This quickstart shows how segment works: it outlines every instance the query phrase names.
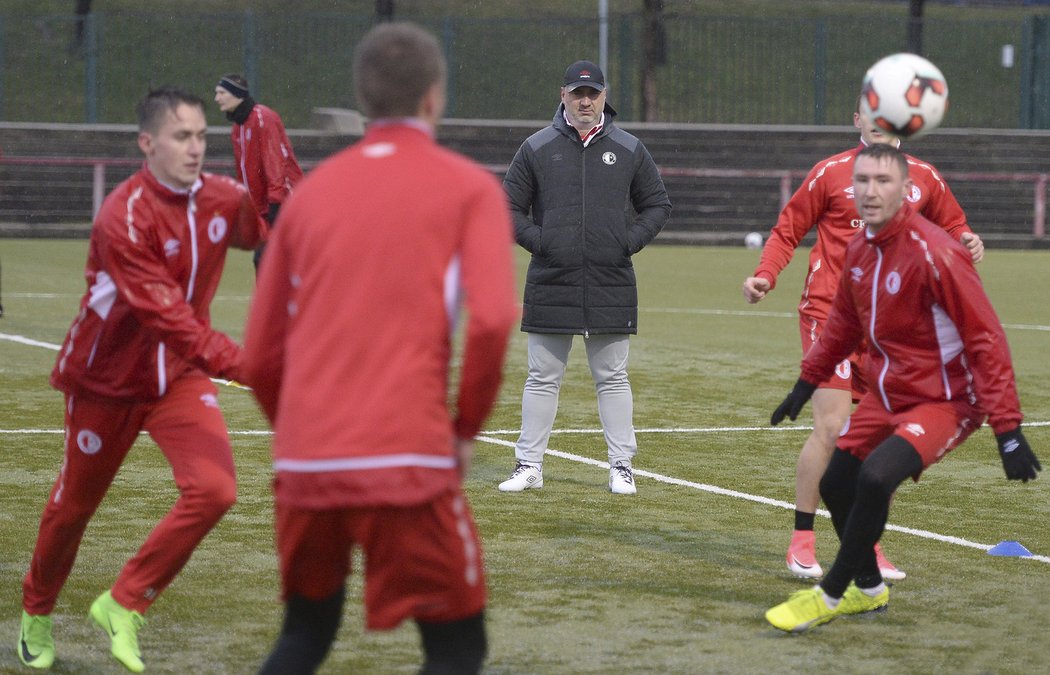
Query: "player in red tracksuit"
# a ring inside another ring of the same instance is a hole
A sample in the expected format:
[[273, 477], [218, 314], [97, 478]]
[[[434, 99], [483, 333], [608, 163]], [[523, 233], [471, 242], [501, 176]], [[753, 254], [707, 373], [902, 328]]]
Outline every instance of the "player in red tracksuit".
[[[231, 139], [238, 179], [245, 185], [258, 211], [272, 227], [280, 207], [292, 192], [293, 187], [303, 176], [281, 118], [276, 111], [255, 101], [250, 95], [247, 80], [239, 74], [227, 74], [222, 77], [216, 86], [214, 99], [231, 123]], [[257, 266], [262, 252], [261, 248], [256, 252], [255, 261]]]
[[[246, 329], [246, 376], [274, 429], [276, 529], [285, 617], [281, 635], [262, 673], [313, 672], [325, 657], [338, 629], [353, 546], [361, 546], [364, 556], [366, 622], [370, 629], [392, 629], [409, 617], [418, 623], [425, 654], [424, 672], [475, 673], [487, 652], [483, 618], [486, 594], [479, 539], [462, 486], [476, 436], [495, 401], [509, 332], [518, 315], [511, 250], [513, 243], [509, 209], [499, 183], [481, 167], [437, 145], [433, 135], [444, 105], [445, 67], [440, 47], [432, 35], [410, 24], [384, 22], [364, 37], [355, 50], [353, 79], [360, 104], [372, 120], [363, 140], [320, 164], [301, 184], [283, 209], [268, 248]], [[466, 299], [467, 319], [455, 412], [448, 410], [450, 344], [461, 297]]]
[[847, 245], [843, 274], [824, 329], [803, 360], [800, 379], [770, 420], [775, 425], [787, 416], [794, 420], [815, 389], [862, 343], [866, 344], [864, 366], [869, 389], [851, 415], [819, 487], [841, 542], [835, 562], [818, 587], [798, 592], [765, 614], [777, 629], [798, 632], [845, 614], [855, 614], [880, 609], [888, 603], [889, 592], [880, 574], [873, 548], [885, 528], [892, 494], [910, 476], [917, 480], [922, 472], [964, 441], [987, 419], [996, 437], [1007, 478], [1028, 482], [1041, 468], [1019, 427], [1022, 419], [1007, 339], [966, 248], [905, 203], [912, 188], [906, 156], [889, 145], [872, 145], [855, 158], [853, 183], [858, 211], [868, 227]]
[[[859, 151], [870, 144], [894, 142], [857, 110], [853, 123], [861, 132], [860, 146], [825, 159], [813, 167], [800, 187], [786, 204], [764, 248], [757, 268], [742, 288], [747, 302], [756, 303], [775, 288], [777, 277], [789, 263], [804, 237], [815, 228], [817, 238], [809, 257], [809, 267], [798, 310], [803, 354], [808, 350], [822, 330], [839, 279], [846, 245], [865, 225], [856, 212], [852, 183], [853, 161]], [[814, 429], [804, 445], [797, 462], [795, 527], [786, 558], [788, 569], [799, 577], [818, 578], [824, 573], [815, 555], [814, 516], [820, 501], [818, 483], [831, 455], [835, 441], [850, 411], [851, 405], [865, 391], [865, 384], [857, 374], [856, 357], [844, 360], [826, 382], [822, 382], [813, 400]], [[966, 217], [941, 174], [931, 165], [908, 155], [912, 186], [906, 198], [911, 207], [967, 245], [976, 263], [983, 255], [983, 242], [968, 228]], [[885, 558], [878, 546], [876, 551], [883, 574], [890, 579], [902, 579], [906, 575]]]
[[24, 585], [20, 660], [34, 667], [49, 667], [54, 657], [50, 615], [72, 566], [85, 529], [141, 429], [148, 431], [170, 463], [180, 495], [174, 505], [119, 574], [112, 587], [92, 605], [91, 616], [111, 635], [113, 655], [134, 672], [143, 668], [136, 635], [144, 613], [189, 559], [194, 548], [235, 501], [234, 465], [225, 425], [210, 377], [239, 378], [241, 350], [229, 337], [210, 328], [209, 307], [220, 279], [228, 246], [253, 249], [266, 232], [244, 189], [230, 178], [203, 173], [206, 127], [202, 100], [174, 88], [154, 90], [139, 104], [139, 145], [146, 157], [144, 167], [114, 189], [104, 201], [92, 229], [86, 271], [87, 291], [59, 354], [50, 382], [65, 394], [65, 457], [41, 520], [39, 534]]

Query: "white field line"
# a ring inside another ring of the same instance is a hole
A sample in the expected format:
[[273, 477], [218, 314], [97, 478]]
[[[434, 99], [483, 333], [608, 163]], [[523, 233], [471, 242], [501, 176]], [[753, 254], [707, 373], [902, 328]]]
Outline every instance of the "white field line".
[[[676, 478], [636, 468], [633, 474], [645, 477], [664, 483], [686, 487], [711, 493], [794, 511], [794, 504], [757, 495]], [[981, 550], [987, 552], [993, 545], [979, 543], [956, 537], [918, 529], [894, 525], [887, 523], [886, 529], [936, 541]], [[608, 470], [610, 466], [607, 462], [548, 448], [545, 454], [579, 463], [591, 465]], [[514, 448], [514, 442], [481, 435], [477, 437], [478, 441]], [[1033, 554], [1024, 558], [1050, 564], [1050, 556], [1046, 556]], [[830, 513], [823, 509], [818, 509], [817, 514], [830, 519]], [[727, 428], [716, 429], [716, 431], [731, 430]], [[752, 428], [739, 428], [744, 431]]]
[[[0, 333], [0, 340], [6, 340], [26, 345], [45, 348], [55, 351], [62, 349], [60, 345], [30, 339], [22, 336]], [[250, 387], [233, 381], [220, 378], [209, 378], [215, 383], [236, 388], [250, 391]]]
[[[765, 497], [671, 477], [635, 468], [634, 474], [662, 482], [790, 510], [794, 510], [794, 504]], [[650, 429], [636, 429], [636, 433], [700, 433], [769, 431], [780, 432], [812, 429], [804, 426], [786, 427], [713, 427]], [[951, 544], [987, 551], [993, 546], [924, 530], [909, 528], [887, 523], [886, 529]], [[610, 465], [606, 462], [547, 448], [546, 454], [576, 462], [608, 469]], [[482, 442], [510, 447], [515, 447], [513, 442], [490, 437], [494, 435], [518, 434], [520, 430], [496, 430], [484, 432], [476, 438]], [[25, 337], [0, 333], [0, 339], [58, 351], [60, 345], [33, 340]], [[44, 430], [28, 429], [0, 430], [0, 435], [39, 434], [63, 434], [64, 430]], [[601, 429], [592, 430], [582, 429], [553, 430], [551, 434], [591, 434], [602, 433]], [[230, 435], [270, 435], [269, 431], [231, 431]], [[1050, 563], [1050, 556], [1034, 555], [1025, 557], [1039, 562]], [[1026, 422], [1024, 426], [1033, 427], [1050, 426], [1050, 422]], [[213, 378], [215, 382], [245, 389], [243, 385]], [[818, 509], [817, 514], [823, 517], [831, 517], [825, 509]], [[1037, 326], [1033, 329], [1050, 331], [1050, 327]], [[731, 313], [715, 310], [711, 313]]]
[[62, 347], [59, 345], [35, 340], [21, 336], [3, 333], [0, 333], [0, 339], [29, 346], [40, 347], [57, 351]]
[[[644, 312], [674, 314], [689, 314], [723, 316], [741, 316], [760, 317], [797, 318], [797, 312], [784, 312], [749, 310], [734, 310], [691, 308], [647, 308], [643, 307], [638, 310]], [[1044, 325], [1022, 324], [1002, 324], [1004, 328], [1018, 330], [1029, 330], [1050, 332], [1050, 326]]]
[[4, 340], [30, 346], [40, 347], [50, 349], [57, 352], [61, 347], [61, 345], [27, 338], [23, 336], [4, 333], [0, 333], [0, 340]]
[[[794, 504], [766, 497], [672, 477], [636, 468], [634, 474], [656, 481], [789, 510], [794, 510]], [[979, 543], [953, 536], [887, 523], [886, 529], [940, 542], [986, 551], [994, 545]], [[783, 429], [763, 427], [714, 427], [690, 429], [637, 429], [636, 433], [686, 432], [690, 433], [748, 431], [781, 431], [805, 430], [810, 427], [790, 427]], [[610, 466], [607, 462], [548, 448], [546, 454], [555, 457], [608, 470]], [[516, 435], [518, 431], [499, 430], [484, 432], [475, 439], [481, 442], [513, 448], [516, 444], [512, 441], [495, 438], [491, 435], [512, 433]], [[61, 435], [65, 432], [60, 429], [0, 429], [0, 435]], [[231, 436], [271, 436], [270, 430], [229, 430]], [[1033, 554], [1024, 558], [1050, 564], [1050, 556]], [[603, 433], [599, 430], [563, 430], [563, 433]], [[830, 515], [825, 509], [818, 509], [817, 514], [828, 519]], [[1050, 422], [1028, 424], [1027, 426], [1049, 426]]]
[[[677, 308], [643, 307], [639, 311], [651, 313], [707, 315], [713, 316], [771, 317], [792, 319], [797, 318], [796, 312], [786, 312], [755, 310], [732, 310], [701, 308]], [[6, 294], [10, 298], [41, 299], [80, 298], [82, 294], [68, 293], [49, 293], [15, 292]], [[1019, 330], [1030, 330], [1050, 332], [1050, 326], [1027, 324], [1003, 324], [1004, 328]], [[212, 301], [233, 302], [250, 302], [250, 296], [230, 295], [217, 295]], [[19, 336], [7, 336], [0, 333], [0, 339], [8, 339]]]
[[[706, 433], [729, 432], [770, 432], [774, 433], [796, 431], [813, 430], [812, 426], [795, 425], [797, 426], [736, 426], [714, 427], [682, 427], [660, 428], [636, 428], [635, 433], [651, 433], [655, 434], [668, 433]], [[594, 429], [555, 429], [551, 430], [551, 435], [596, 434], [603, 434], [601, 427]], [[512, 435], [516, 436], [520, 433], [520, 429], [498, 429], [482, 431], [481, 434], [487, 436]], [[1026, 420], [1023, 424], [1024, 428], [1050, 426], [1050, 421], [1035, 422]]]

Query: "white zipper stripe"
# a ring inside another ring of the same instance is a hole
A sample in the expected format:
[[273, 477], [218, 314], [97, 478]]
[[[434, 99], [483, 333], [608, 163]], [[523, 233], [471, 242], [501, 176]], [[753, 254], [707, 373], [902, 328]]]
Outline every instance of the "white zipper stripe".
[[199, 257], [195, 215], [196, 209], [195, 194], [191, 193], [188, 200], [187, 215], [191, 244], [191, 271], [185, 298], [186, 302], [190, 302], [193, 296], [199, 261]]
[[158, 393], [159, 396], [163, 396], [166, 392], [167, 385], [166, 374], [165, 359], [166, 347], [164, 342], [158, 343], [157, 356], [157, 371]]
[[877, 261], [873, 275], [871, 297], [871, 315], [869, 329], [869, 336], [873, 346], [883, 355], [884, 363], [878, 379], [878, 389], [884, 405], [887, 411], [892, 411], [885, 389], [885, 379], [889, 366], [889, 357], [882, 348], [875, 336], [875, 329], [877, 314], [877, 304], [878, 290], [881, 282], [880, 275], [883, 256], [879, 248], [875, 247]]
[[245, 128], [243, 124], [239, 131], [239, 142], [241, 151], [240, 156], [241, 158], [239, 167], [242, 178], [242, 182], [248, 192], [250, 197], [254, 198], [251, 194], [251, 190], [248, 183], [248, 174], [246, 168], [247, 145], [245, 135]]

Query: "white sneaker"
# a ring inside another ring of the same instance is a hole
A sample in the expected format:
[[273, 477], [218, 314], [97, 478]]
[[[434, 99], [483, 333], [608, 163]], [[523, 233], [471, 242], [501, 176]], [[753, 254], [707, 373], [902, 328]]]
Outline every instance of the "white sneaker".
[[609, 481], [609, 490], [615, 494], [636, 494], [637, 490], [635, 485], [633, 473], [631, 466], [621, 463], [617, 463], [610, 468]]
[[543, 487], [542, 469], [543, 468], [518, 462], [509, 479], [499, 484], [498, 489], [503, 492], [519, 492], [529, 489], [537, 489]]

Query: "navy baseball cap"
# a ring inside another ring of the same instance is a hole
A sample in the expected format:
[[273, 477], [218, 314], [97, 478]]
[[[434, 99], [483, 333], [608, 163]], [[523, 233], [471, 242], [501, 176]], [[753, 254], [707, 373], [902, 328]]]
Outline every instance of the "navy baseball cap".
[[576, 62], [569, 66], [565, 73], [564, 86], [567, 91], [572, 91], [577, 88], [584, 86], [590, 87], [600, 92], [605, 89], [605, 80], [604, 75], [599, 67], [592, 62], [584, 60]]

